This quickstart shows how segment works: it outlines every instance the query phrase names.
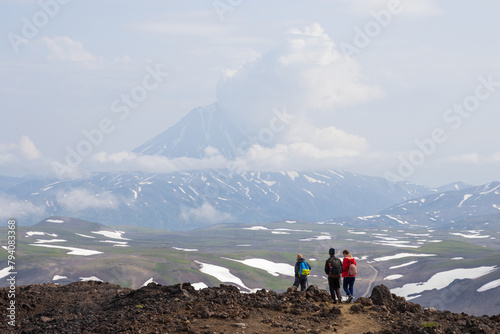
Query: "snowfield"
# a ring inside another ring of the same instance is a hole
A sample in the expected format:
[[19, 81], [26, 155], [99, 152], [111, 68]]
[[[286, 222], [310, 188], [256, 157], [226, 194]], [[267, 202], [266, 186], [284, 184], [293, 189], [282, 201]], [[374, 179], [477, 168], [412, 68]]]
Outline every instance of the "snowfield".
[[122, 233], [123, 234], [126, 232], [118, 231], [104, 231], [100, 230], [102, 231], [93, 231], [90, 233], [98, 234], [102, 235], [108, 238], [114, 239], [125, 240], [132, 240], [127, 238], [122, 237]]
[[71, 251], [66, 254], [71, 255], [89, 256], [103, 253], [103, 252], [92, 250], [78, 248], [61, 246], [52, 245], [40, 244], [30, 244], [30, 246], [34, 246], [50, 248], [63, 249]]
[[190, 252], [198, 252], [198, 249], [188, 249], [176, 247], [172, 247], [173, 249], [181, 251]]
[[477, 290], [477, 292], [484, 292], [495, 288], [500, 286], [500, 279], [498, 279], [484, 285]]
[[413, 264], [418, 263], [418, 261], [412, 261], [398, 265], [389, 267], [389, 269], [395, 269], [404, 267], [409, 266]]
[[191, 284], [195, 290], [200, 290], [204, 288], [208, 288], [208, 287], [205, 283], [201, 282], [197, 282], [199, 283], [193, 283]]
[[100, 279], [95, 276], [91, 276], [89, 277], [80, 277], [78, 278], [82, 281], [98, 281], [102, 282], [104, 281]]
[[294, 266], [286, 263], [277, 263], [264, 259], [255, 258], [243, 260], [238, 260], [227, 258], [226, 259], [244, 264], [251, 267], [261, 269], [266, 271], [273, 276], [279, 276], [279, 274], [290, 276], [294, 277]]
[[59, 236], [56, 234], [52, 234], [44, 232], [33, 231], [29, 231], [27, 232], [26, 233], [26, 237], [30, 237], [34, 235], [41, 235], [41, 236], [45, 235], [55, 237]]
[[9, 275], [10, 273], [11, 268], [10, 266], [5, 268], [1, 270], [0, 271], [0, 278], [3, 278]]
[[434, 274], [427, 282], [412, 283], [406, 284], [399, 288], [395, 288], [391, 289], [391, 292], [399, 296], [407, 298], [417, 298], [413, 295], [419, 294], [425, 291], [438, 290], [445, 288], [457, 279], [474, 279], [488, 274], [498, 269], [496, 266], [482, 266], [482, 267], [462, 269], [464, 268], [455, 269]]
[[381, 262], [386, 261], [403, 258], [408, 257], [425, 257], [436, 256], [436, 254], [423, 254], [405, 253], [401, 253], [395, 255], [376, 258], [375, 257], [374, 261]]
[[245, 286], [243, 282], [237, 277], [230, 273], [230, 270], [224, 267], [219, 266], [210, 264], [203, 263], [198, 261], [194, 261], [202, 267], [199, 269], [201, 272], [214, 277], [220, 281], [226, 283], [233, 283], [241, 287], [250, 292], [255, 292], [260, 289], [251, 289]]

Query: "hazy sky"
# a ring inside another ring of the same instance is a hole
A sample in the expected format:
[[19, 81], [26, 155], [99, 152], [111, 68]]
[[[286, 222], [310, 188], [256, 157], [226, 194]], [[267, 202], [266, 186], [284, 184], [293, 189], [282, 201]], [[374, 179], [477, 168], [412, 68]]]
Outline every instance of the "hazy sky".
[[[248, 137], [257, 138], [251, 152], [236, 158], [245, 168], [272, 171], [287, 170], [342, 169], [370, 175], [401, 178], [431, 186], [437, 186], [456, 181], [480, 184], [500, 179], [500, 46], [498, 13], [500, 4], [496, 2], [417, 0], [412, 1], [346, 0], [293, 1], [287, 0], [182, 0], [119, 0], [40, 0], [3, 0], [0, 4], [0, 175], [57, 174], [54, 166], [70, 166], [74, 174], [111, 170], [142, 170], [166, 172], [198, 167], [224, 167], [228, 162], [211, 151], [203, 161], [188, 160], [144, 159], [131, 153], [133, 149], [173, 125], [194, 108], [216, 102]], [[78, 155], [68, 159], [69, 151]]]

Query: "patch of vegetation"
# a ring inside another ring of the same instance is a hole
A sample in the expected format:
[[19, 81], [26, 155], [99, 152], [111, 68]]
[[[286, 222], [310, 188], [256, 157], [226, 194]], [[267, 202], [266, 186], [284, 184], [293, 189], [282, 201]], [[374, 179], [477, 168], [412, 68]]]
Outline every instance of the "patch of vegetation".
[[439, 323], [435, 322], [422, 322], [421, 325], [422, 327], [427, 328], [439, 328]]
[[418, 251], [422, 253], [436, 253], [439, 255], [449, 256], [451, 254], [458, 256], [467, 255], [467, 256], [483, 254], [486, 252], [493, 252], [494, 250], [480, 246], [471, 244], [470, 243], [452, 240], [448, 240], [437, 243], [429, 243], [421, 247]]

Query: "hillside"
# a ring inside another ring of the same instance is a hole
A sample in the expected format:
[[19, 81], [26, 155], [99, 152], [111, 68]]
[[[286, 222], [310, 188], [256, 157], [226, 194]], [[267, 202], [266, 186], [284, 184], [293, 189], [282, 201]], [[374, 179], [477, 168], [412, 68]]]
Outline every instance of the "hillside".
[[[3, 191], [6, 196], [17, 199], [16, 203], [25, 203], [33, 210], [22, 217], [25, 225], [32, 225], [49, 215], [77, 217], [81, 219], [100, 222], [106, 225], [128, 225], [175, 230], [189, 230], [219, 223], [239, 222], [244, 223], [267, 222], [285, 218], [315, 221], [340, 216], [370, 214], [415, 197], [424, 196], [435, 192], [427, 187], [408, 183], [390, 183], [386, 179], [337, 170], [306, 172], [285, 171], [281, 172], [258, 172], [244, 171], [238, 172], [228, 170], [204, 170], [164, 174], [127, 172], [121, 173], [99, 173], [83, 178], [71, 180], [24, 181]], [[20, 206], [17, 212], [24, 212]]]
[[[493, 315], [500, 313], [500, 269], [500, 249], [497, 241], [500, 218], [495, 216], [483, 221], [481, 231], [459, 230], [454, 231], [425, 228], [408, 225], [384, 228], [354, 228], [338, 222], [314, 223], [302, 221], [280, 221], [263, 224], [221, 224], [198, 230], [178, 232], [122, 226], [113, 228], [68, 217], [50, 217], [34, 226], [17, 226], [17, 285], [28, 285], [52, 282], [62, 284], [87, 280], [99, 280], [135, 289], [153, 281], [163, 285], [170, 285], [182, 282], [192, 282], [197, 288], [218, 286], [222, 283], [235, 285], [243, 292], [254, 292], [264, 288], [283, 293], [293, 283], [293, 267], [297, 253], [303, 253], [312, 268], [309, 284], [325, 288], [327, 283], [323, 268], [330, 247], [337, 248], [337, 254], [347, 247], [358, 262], [359, 273], [355, 286], [355, 297], [368, 297], [374, 285], [384, 284], [394, 293], [423, 306], [480, 316], [484, 314]], [[0, 286], [7, 286], [8, 282], [4, 279], [9, 273], [5, 238], [0, 243]], [[0, 235], [7, 235], [4, 228], [0, 228]], [[477, 222], [471, 221], [466, 224], [479, 226]]]
[[[292, 288], [282, 294], [267, 290], [261, 290], [254, 293], [240, 293], [236, 287], [224, 285], [197, 290], [188, 283], [166, 286], [153, 283], [138, 290], [126, 289], [108, 283], [94, 282], [79, 282], [64, 286], [49, 284], [18, 287], [16, 322], [14, 328], [4, 321], [0, 325], [1, 332], [32, 333], [197, 333], [342, 333], [356, 334], [361, 333], [381, 334], [398, 333], [495, 333], [500, 332], [500, 316], [488, 317], [477, 317], [424, 308], [394, 295], [383, 285], [375, 286], [369, 298], [359, 298], [353, 303], [333, 304], [327, 292], [311, 285], [306, 292], [299, 292]], [[1, 288], [0, 293], [0, 306], [4, 311], [7, 307], [7, 288]]]

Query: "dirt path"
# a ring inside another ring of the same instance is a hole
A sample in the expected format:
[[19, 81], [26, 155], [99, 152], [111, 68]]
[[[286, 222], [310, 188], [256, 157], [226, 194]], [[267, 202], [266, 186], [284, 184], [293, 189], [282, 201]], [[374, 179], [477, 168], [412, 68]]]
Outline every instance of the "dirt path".
[[371, 293], [372, 289], [378, 275], [378, 270], [376, 269], [371, 265], [367, 263], [365, 264], [370, 267], [374, 272], [374, 273], [370, 279], [367, 289], [364, 294], [360, 295], [362, 296], [369, 297]]
[[341, 326], [337, 327], [337, 331], [334, 333], [347, 334], [360, 334], [364, 333], [368, 331], [376, 332], [382, 330], [382, 326], [371, 316], [371, 312], [355, 314], [350, 312], [350, 307], [354, 304], [350, 303], [351, 304], [346, 304], [336, 305], [342, 310], [341, 322]]

